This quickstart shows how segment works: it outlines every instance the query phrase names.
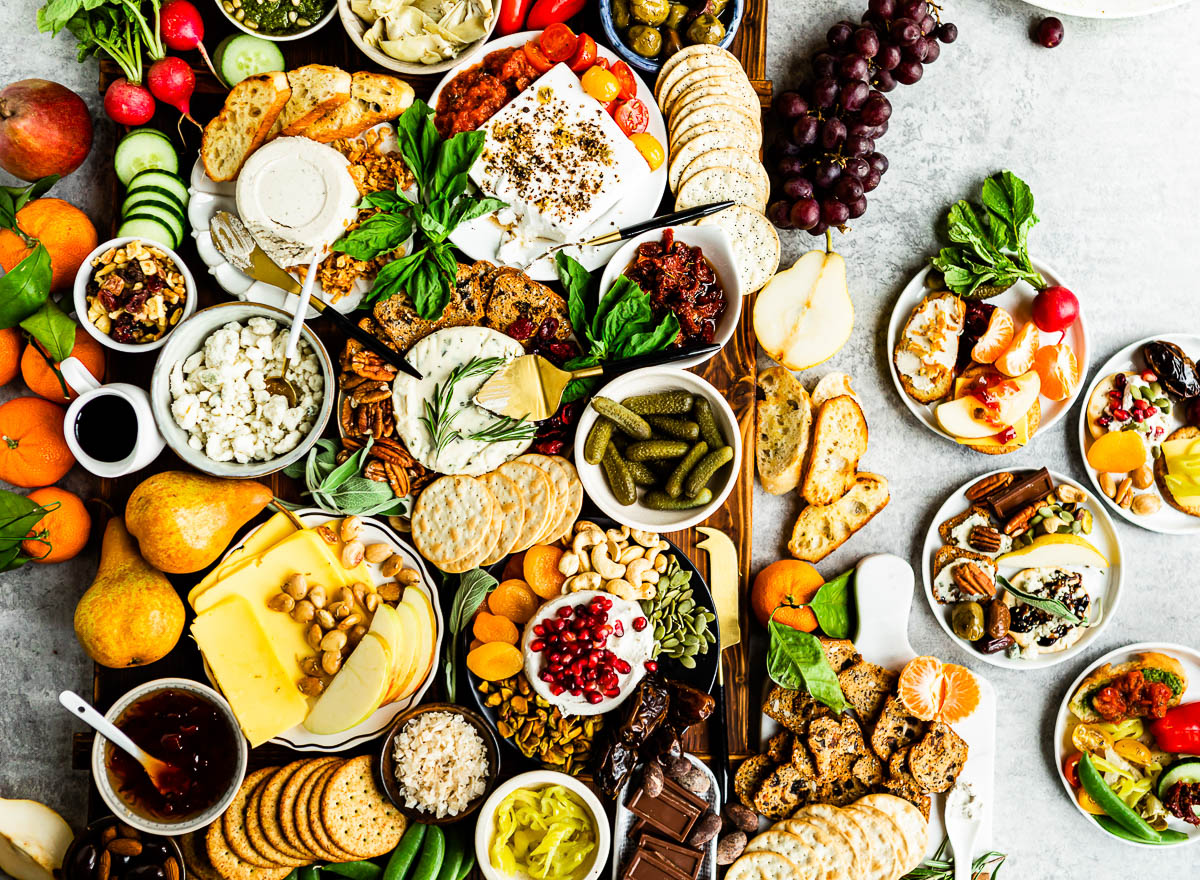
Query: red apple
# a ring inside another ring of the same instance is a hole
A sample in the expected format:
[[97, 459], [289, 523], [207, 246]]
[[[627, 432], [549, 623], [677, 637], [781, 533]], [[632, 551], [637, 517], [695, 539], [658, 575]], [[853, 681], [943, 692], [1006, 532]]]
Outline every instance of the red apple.
[[41, 79], [26, 79], [9, 85], [0, 91], [0, 167], [11, 174], [26, 181], [33, 181], [51, 174], [67, 175], [77, 169], [91, 150], [93, 134], [92, 122], [85, 102], [78, 94], [58, 83]]

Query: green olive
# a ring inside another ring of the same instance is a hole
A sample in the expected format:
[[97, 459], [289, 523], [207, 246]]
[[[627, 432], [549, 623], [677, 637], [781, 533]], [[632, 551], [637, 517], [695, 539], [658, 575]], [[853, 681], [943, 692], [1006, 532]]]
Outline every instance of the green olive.
[[951, 622], [954, 633], [964, 640], [973, 642], [983, 637], [985, 633], [983, 608], [976, 602], [965, 602], [955, 606], [951, 615]]
[[661, 50], [663, 42], [662, 35], [655, 28], [640, 24], [631, 26], [628, 33], [630, 48], [636, 53], [647, 58], [654, 58], [658, 56]]
[[717, 44], [725, 37], [725, 27], [715, 15], [707, 14], [701, 14], [695, 18], [689, 26], [686, 35], [688, 40], [694, 44]]
[[667, 20], [670, 9], [669, 0], [631, 0], [630, 11], [632, 19], [639, 23], [651, 26], [660, 26]]
[[669, 12], [663, 24], [666, 27], [677, 30], [690, 10], [686, 4], [682, 3], [673, 2], [669, 4]]
[[704, 12], [709, 13], [716, 16], [720, 16], [724, 11], [728, 4], [728, 0], [707, 0], [705, 5]]
[[623, 31], [629, 28], [631, 22], [630, 7], [629, 0], [612, 0], [611, 6], [614, 24], [618, 30]]
[[677, 30], [673, 28], [663, 28], [663, 45], [662, 54], [664, 59], [673, 55], [683, 48], [683, 43]]

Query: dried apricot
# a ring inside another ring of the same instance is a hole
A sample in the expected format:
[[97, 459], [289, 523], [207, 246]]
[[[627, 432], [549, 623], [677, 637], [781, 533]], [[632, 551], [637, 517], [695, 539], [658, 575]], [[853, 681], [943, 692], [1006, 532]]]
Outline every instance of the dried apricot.
[[485, 643], [502, 642], [515, 645], [519, 638], [518, 630], [511, 619], [488, 612], [481, 612], [475, 616], [472, 628], [474, 637]]
[[535, 545], [526, 551], [523, 567], [524, 580], [538, 596], [544, 599], [550, 599], [559, 595], [566, 578], [558, 569], [558, 563], [564, 551], [559, 547], [544, 545]]
[[523, 659], [521, 651], [513, 645], [503, 642], [489, 642], [476, 647], [467, 654], [466, 663], [469, 670], [479, 678], [489, 681], [498, 681], [516, 675], [523, 667]]
[[1098, 471], [1105, 473], [1125, 473], [1135, 470], [1145, 464], [1147, 453], [1146, 445], [1141, 435], [1135, 431], [1112, 431], [1099, 436], [1088, 449], [1086, 457], [1089, 464]]
[[488, 597], [489, 610], [494, 614], [500, 615], [517, 624], [524, 624], [532, 618], [540, 604], [539, 598], [524, 580], [514, 578], [502, 581]]
[[519, 579], [523, 579], [523, 568], [525, 553], [521, 552], [510, 556], [505, 564], [502, 575], [502, 580]]
[[468, 650], [472, 651], [479, 647], [485, 643], [478, 639], [472, 639], [472, 641], [470, 642]]

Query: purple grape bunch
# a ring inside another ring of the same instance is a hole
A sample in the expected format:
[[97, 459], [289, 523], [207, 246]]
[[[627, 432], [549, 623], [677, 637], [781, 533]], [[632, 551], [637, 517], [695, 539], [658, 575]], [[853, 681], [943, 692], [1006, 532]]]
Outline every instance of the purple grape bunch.
[[776, 196], [768, 208], [768, 216], [777, 227], [806, 230], [815, 237], [862, 215], [867, 209], [866, 194], [876, 189], [888, 167], [888, 159], [876, 149], [876, 141], [886, 133], [893, 106], [885, 94], [900, 85], [912, 85], [922, 78], [925, 66], [939, 59], [942, 44], [954, 43], [958, 36], [956, 25], [939, 21], [939, 7], [924, 0], [871, 0], [860, 24], [841, 20], [827, 32], [826, 47], [812, 58], [812, 76], [802, 87], [778, 94], [773, 110], [779, 131], [767, 154]]

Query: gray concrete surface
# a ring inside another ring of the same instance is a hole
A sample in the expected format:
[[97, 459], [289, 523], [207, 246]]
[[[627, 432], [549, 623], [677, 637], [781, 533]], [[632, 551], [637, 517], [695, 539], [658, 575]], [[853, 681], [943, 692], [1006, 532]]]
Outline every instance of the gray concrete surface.
[[[1008, 167], [1032, 185], [1041, 222], [1032, 236], [1034, 254], [1054, 266], [1084, 304], [1094, 354], [1091, 371], [1129, 341], [1158, 332], [1200, 327], [1195, 281], [1200, 255], [1200, 165], [1195, 162], [1200, 61], [1193, 44], [1200, 25], [1200, 3], [1145, 18], [1119, 21], [1066, 20], [1066, 41], [1053, 51], [1039, 48], [1026, 36], [1039, 11], [1016, 0], [958, 0], [945, 15], [959, 25], [961, 35], [917, 85], [896, 90], [890, 130], [878, 145], [892, 163], [866, 214], [835, 245], [846, 259], [857, 315], [854, 335], [842, 352], [812, 375], [835, 369], [853, 374], [872, 430], [864, 467], [889, 476], [894, 498], [883, 513], [820, 567], [830, 575], [870, 552], [891, 551], [916, 562], [930, 518], [947, 493], [994, 463], [933, 437], [910, 416], [890, 384], [884, 338], [893, 300], [936, 245], [934, 223], [953, 200], [975, 193], [984, 175]], [[1056, 709], [1070, 680], [1100, 654], [1122, 644], [1149, 639], [1199, 644], [1195, 619], [1200, 554], [1195, 539], [1159, 536], [1118, 521], [1128, 569], [1120, 615], [1086, 654], [1048, 671], [1019, 673], [987, 668], [949, 643], [918, 597], [909, 630], [915, 649], [966, 663], [992, 679], [1000, 698], [994, 847], [1011, 854], [1010, 878], [1127, 878], [1147, 869], [1167, 880], [1195, 875], [1195, 850], [1165, 853], [1136, 849], [1089, 829], [1067, 799], [1055, 774], [1050, 739]], [[90, 580], [95, 561], [81, 560], [63, 566], [28, 568], [0, 578], [0, 639], [9, 659], [0, 698], [0, 796], [40, 798], [61, 809], [73, 824], [82, 821], [85, 780], [68, 768], [70, 728], [54, 697], [62, 687], [86, 688], [90, 670], [69, 629], [73, 605]], [[93, 64], [76, 65], [69, 37], [52, 41], [34, 31], [35, 0], [0, 2], [0, 83], [34, 75], [56, 79], [82, 92], [100, 115]], [[774, 0], [770, 16], [769, 71], [781, 88], [835, 20], [862, 13], [863, 0]], [[1008, 460], [1014, 465], [1043, 466], [1086, 480], [1074, 440], [1078, 406], [1067, 419]], [[755, 569], [783, 555], [796, 504], [759, 494], [755, 512]], [[98, 217], [102, 214], [106, 150], [96, 149], [92, 160], [56, 191]], [[785, 266], [814, 244], [805, 233], [784, 233]], [[111, 135], [100, 121], [100, 140]]]

